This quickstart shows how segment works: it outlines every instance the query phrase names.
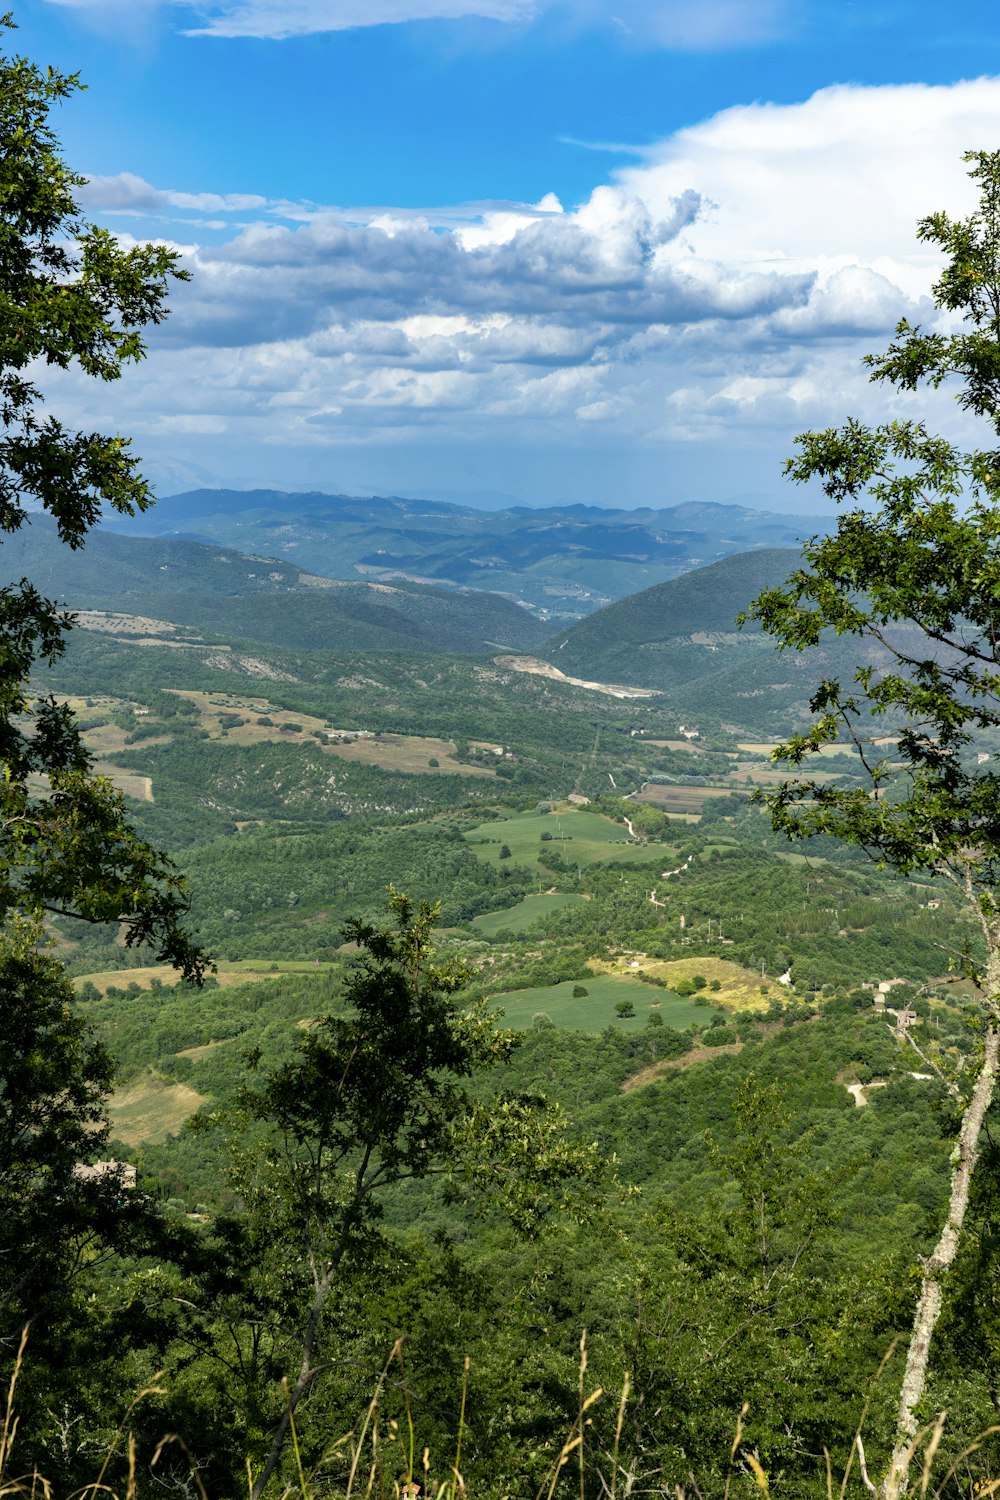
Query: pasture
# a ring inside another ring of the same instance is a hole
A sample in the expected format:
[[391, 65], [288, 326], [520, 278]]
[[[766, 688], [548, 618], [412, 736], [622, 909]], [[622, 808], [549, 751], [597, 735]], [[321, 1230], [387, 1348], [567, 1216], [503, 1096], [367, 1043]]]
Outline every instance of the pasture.
[[108, 1108], [113, 1134], [129, 1146], [160, 1143], [180, 1131], [185, 1122], [207, 1102], [206, 1098], [187, 1085], [167, 1082], [146, 1072], [112, 1096]]
[[[707, 956], [668, 960], [651, 959], [641, 955], [638, 959], [618, 958], [610, 961], [590, 960], [594, 968], [609, 975], [620, 975], [629, 972], [640, 976], [645, 973], [662, 980], [669, 986], [701, 975], [710, 983], [718, 980], [720, 988], [716, 991], [703, 991], [713, 1004], [734, 1012], [759, 1012], [766, 1009], [772, 1001], [787, 1002], [789, 992], [773, 978], [766, 978], [729, 960]], [[701, 1007], [701, 1015], [707, 1016], [705, 1009]]]
[[301, 712], [278, 709], [264, 700], [240, 694], [214, 693], [170, 689], [199, 708], [199, 725], [214, 739], [223, 739], [235, 745], [248, 746], [264, 743], [296, 743], [322, 749], [325, 754], [395, 772], [414, 774], [451, 774], [474, 778], [495, 777], [493, 767], [463, 764], [453, 759], [457, 747], [453, 741], [431, 736], [403, 735], [379, 732], [377, 727], [339, 728], [329, 725], [324, 719]]
[[[515, 864], [532, 866], [541, 852], [559, 853], [568, 864], [583, 866], [603, 861], [651, 864], [670, 859], [673, 853], [668, 846], [632, 843], [624, 826], [589, 810], [555, 804], [554, 812], [516, 814], [482, 824], [464, 835], [472, 850], [480, 859], [499, 865], [501, 849], [506, 845]], [[550, 840], [543, 840], [542, 834], [549, 834]]]
[[[565, 981], [555, 985], [516, 990], [493, 997], [491, 1004], [502, 1009], [504, 1024], [514, 1029], [530, 1029], [535, 1013], [544, 1012], [557, 1027], [597, 1033], [612, 1025], [635, 1031], [644, 1028], [651, 1013], [658, 1011], [667, 1027], [680, 1031], [709, 1025], [715, 1012], [710, 1006], [696, 1004], [670, 992], [621, 975], [594, 973], [575, 981]], [[629, 999], [636, 1008], [632, 1018], [620, 1018], [615, 1011], [616, 1003]], [[588, 991], [586, 997], [573, 997], [573, 990], [579, 984]]]
[[471, 926], [479, 933], [488, 938], [492, 938], [501, 931], [523, 932], [535, 922], [566, 906], [578, 903], [586, 898], [575, 894], [551, 891], [528, 896], [511, 908], [483, 914], [473, 918]]

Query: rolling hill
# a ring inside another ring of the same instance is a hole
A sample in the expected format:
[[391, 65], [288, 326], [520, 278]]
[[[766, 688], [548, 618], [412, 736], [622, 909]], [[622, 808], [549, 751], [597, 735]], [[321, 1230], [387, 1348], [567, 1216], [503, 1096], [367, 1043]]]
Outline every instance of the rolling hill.
[[517, 507], [491, 512], [429, 500], [255, 491], [200, 490], [161, 499], [153, 510], [131, 519], [108, 517], [107, 526], [131, 535], [162, 536], [216, 543], [299, 562], [313, 571], [337, 578], [407, 579], [441, 586], [487, 589], [511, 596], [548, 617], [574, 619], [619, 598], [727, 555], [763, 547], [790, 546], [824, 526], [821, 519], [773, 514], [739, 505], [688, 503], [656, 510], [632, 510], [576, 505], [540, 509]]
[[84, 549], [74, 553], [58, 542], [53, 524], [36, 515], [29, 526], [0, 546], [0, 584], [28, 576], [41, 591], [74, 609], [107, 611], [168, 621], [198, 632], [305, 650], [391, 650], [479, 653], [500, 645], [530, 650], [545, 636], [545, 627], [521, 606], [491, 592], [440, 588], [411, 582], [339, 582], [304, 570], [301, 564], [190, 541], [117, 535], [103, 530], [93, 533]]
[[761, 590], [784, 580], [800, 560], [797, 550], [781, 548], [733, 556], [625, 598], [589, 616], [551, 638], [541, 655], [568, 676], [655, 689], [664, 693], [681, 713], [706, 713], [745, 728], [782, 734], [790, 719], [804, 714], [809, 698], [822, 677], [849, 677], [858, 663], [879, 661], [870, 645], [832, 636], [819, 647], [806, 653], [782, 652], [753, 624], [740, 631], [736, 618]]

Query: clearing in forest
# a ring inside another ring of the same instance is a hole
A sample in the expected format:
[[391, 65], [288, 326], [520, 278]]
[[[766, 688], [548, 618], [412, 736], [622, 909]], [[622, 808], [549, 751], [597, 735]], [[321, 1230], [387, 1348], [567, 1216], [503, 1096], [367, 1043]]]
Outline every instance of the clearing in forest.
[[529, 895], [512, 907], [498, 911], [481, 914], [473, 919], [472, 925], [477, 932], [489, 938], [504, 930], [523, 932], [535, 922], [564, 907], [582, 902], [586, 898], [576, 894], [552, 891], [544, 893]]
[[[700, 1005], [664, 990], [621, 975], [594, 973], [574, 981], [507, 992], [493, 997], [491, 1003], [503, 1009], [505, 1024], [515, 1029], [530, 1029], [535, 1013], [544, 1012], [557, 1027], [596, 1033], [611, 1025], [634, 1031], [646, 1026], [650, 1013], [659, 1012], [666, 1026], [679, 1031], [710, 1024], [715, 1011], [708, 1006]], [[631, 1001], [636, 1012], [632, 1018], [619, 1017], [615, 1008], [620, 1001]], [[573, 996], [573, 989], [582, 986], [587, 992], [586, 996]]]
[[[729, 960], [706, 956], [670, 960], [623, 956], [610, 961], [590, 960], [595, 971], [611, 974], [633, 973], [639, 976], [646, 974], [665, 981], [668, 986], [694, 980], [700, 974], [710, 987], [713, 980], [720, 982], [718, 991], [707, 988], [701, 992], [710, 1003], [731, 1011], [765, 1011], [773, 1000], [788, 1001], [788, 992], [776, 980], [768, 979]], [[710, 1020], [710, 1014], [702, 1007], [701, 1014]]]
[[488, 862], [499, 865], [502, 847], [509, 847], [511, 862], [522, 866], [536, 864], [540, 853], [558, 853], [568, 865], [587, 865], [602, 861], [652, 864], [672, 858], [674, 853], [668, 845], [632, 842], [625, 827], [597, 813], [557, 803], [552, 812], [515, 814], [485, 823], [464, 835], [475, 855]]
[[212, 737], [239, 746], [273, 743], [306, 745], [341, 759], [372, 765], [390, 771], [414, 774], [450, 774], [473, 778], [496, 777], [492, 766], [467, 765], [455, 760], [456, 742], [432, 736], [405, 735], [379, 731], [378, 725], [342, 728], [329, 725], [325, 719], [299, 711], [279, 709], [262, 700], [255, 701], [242, 695], [169, 689], [199, 708], [199, 725]]
[[113, 1134], [129, 1146], [161, 1143], [169, 1136], [178, 1133], [185, 1122], [207, 1102], [207, 1098], [186, 1085], [178, 1083], [171, 1084], [146, 1073], [112, 1096], [108, 1111], [111, 1121]]

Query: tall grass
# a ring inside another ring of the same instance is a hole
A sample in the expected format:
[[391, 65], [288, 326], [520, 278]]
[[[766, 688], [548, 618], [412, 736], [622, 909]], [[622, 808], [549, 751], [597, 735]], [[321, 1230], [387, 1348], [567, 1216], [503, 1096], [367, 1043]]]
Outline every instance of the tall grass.
[[[273, 1500], [476, 1500], [476, 1487], [468, 1488], [461, 1465], [471, 1364], [465, 1363], [452, 1461], [436, 1466], [426, 1446], [418, 1455], [415, 1422], [404, 1377], [404, 1419], [384, 1418], [382, 1407], [387, 1382], [394, 1365], [405, 1375], [404, 1339], [398, 1339], [379, 1375], [370, 1400], [355, 1427], [332, 1444], [307, 1473], [293, 1415], [291, 1426], [291, 1477], [273, 1484]], [[744, 1443], [745, 1404], [738, 1418], [724, 1476], [704, 1489], [693, 1473], [683, 1483], [663, 1481], [657, 1473], [641, 1474], [635, 1460], [623, 1461], [621, 1449], [629, 1397], [627, 1378], [620, 1393], [610, 1449], [594, 1444], [592, 1411], [606, 1394], [601, 1387], [588, 1388], [586, 1334], [580, 1340], [577, 1417], [535, 1496], [525, 1492], [524, 1500], [626, 1500], [642, 1496], [673, 1500], [772, 1500], [772, 1484], [758, 1452]], [[16, 1473], [17, 1387], [24, 1366], [28, 1329], [24, 1330], [9, 1383], [0, 1434], [0, 1500], [143, 1500], [144, 1494], [164, 1492], [157, 1468], [165, 1452], [178, 1447], [187, 1461], [187, 1490], [210, 1500], [193, 1458], [179, 1435], [167, 1434], [159, 1442], [148, 1465], [139, 1466], [131, 1421], [138, 1406], [149, 1397], [165, 1394], [158, 1377], [133, 1398], [107, 1447], [95, 1479], [63, 1494], [38, 1470]], [[987, 1500], [1000, 1494], [1000, 1479], [976, 1473], [974, 1461], [986, 1440], [1000, 1432], [1000, 1424], [985, 1429], [944, 1466], [938, 1462], [948, 1421], [943, 1411], [916, 1434], [909, 1446], [910, 1477], [907, 1495], [919, 1500]], [[880, 1484], [869, 1475], [862, 1432], [871, 1396], [865, 1401], [846, 1463], [838, 1481], [829, 1450], [823, 1449], [825, 1477], [808, 1490], [796, 1489], [793, 1500], [847, 1500], [870, 1494], [881, 1500], [902, 1500], [902, 1491]], [[108, 1480], [109, 1470], [124, 1451], [124, 1480], [116, 1489]], [[252, 1490], [254, 1475], [247, 1459], [247, 1494]], [[878, 1370], [881, 1375], [891, 1355], [891, 1348]], [[790, 1496], [787, 1486], [780, 1485], [780, 1494]]]

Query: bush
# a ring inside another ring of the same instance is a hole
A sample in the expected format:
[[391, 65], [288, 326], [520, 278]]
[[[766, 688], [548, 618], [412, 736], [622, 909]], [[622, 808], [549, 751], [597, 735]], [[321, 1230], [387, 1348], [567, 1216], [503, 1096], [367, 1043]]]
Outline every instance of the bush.
[[499, 858], [503, 860], [511, 858], [511, 851], [508, 845], [505, 842], [501, 847], [499, 854]]
[[572, 991], [572, 998], [584, 998], [588, 996], [588, 990], [581, 984], [574, 984]]
[[664, 1027], [664, 1020], [661, 1011], [650, 1011], [647, 1020], [647, 1025], [651, 1027]]
[[731, 1027], [724, 1025], [710, 1027], [702, 1036], [702, 1041], [705, 1046], [712, 1047], [717, 1047], [734, 1043], [738, 1040], [736, 1031]]

